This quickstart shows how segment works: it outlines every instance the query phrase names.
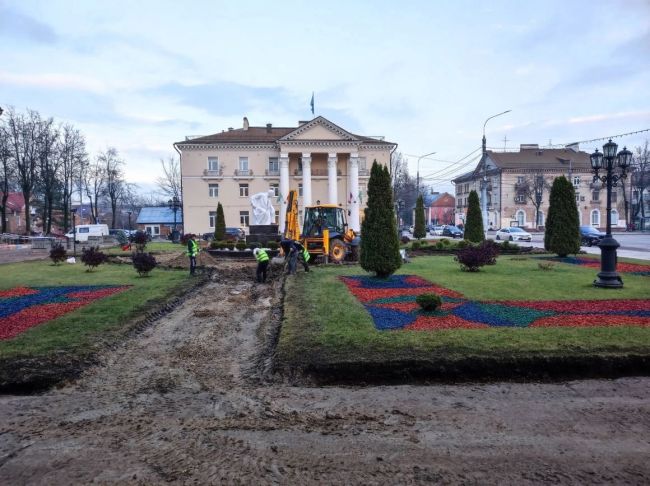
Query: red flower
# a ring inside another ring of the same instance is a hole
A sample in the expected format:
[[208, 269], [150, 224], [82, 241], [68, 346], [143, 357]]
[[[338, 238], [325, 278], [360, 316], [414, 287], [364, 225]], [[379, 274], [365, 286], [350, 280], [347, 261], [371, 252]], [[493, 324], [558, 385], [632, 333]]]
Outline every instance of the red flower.
[[645, 317], [618, 315], [596, 314], [583, 315], [579, 314], [573, 315], [560, 315], [543, 318], [537, 320], [529, 327], [608, 327], [631, 326], [650, 327], [650, 317]]

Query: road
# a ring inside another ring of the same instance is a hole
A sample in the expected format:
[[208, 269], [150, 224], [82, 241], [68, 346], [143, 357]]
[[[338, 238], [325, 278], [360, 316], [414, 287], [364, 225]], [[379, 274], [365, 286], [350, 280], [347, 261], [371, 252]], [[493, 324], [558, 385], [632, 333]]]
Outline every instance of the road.
[[650, 477], [650, 378], [576, 381], [561, 383], [503, 383], [424, 386], [320, 387], [269, 374], [267, 338], [280, 318], [278, 312], [282, 291], [278, 279], [270, 285], [253, 284], [254, 264], [232, 264], [231, 268], [219, 268], [213, 280], [195, 292], [183, 305], [100, 357], [101, 365], [90, 369], [75, 382], [43, 394], [28, 396], [0, 396], [0, 475], [3, 484], [161, 484], [447, 484], [647, 484]]

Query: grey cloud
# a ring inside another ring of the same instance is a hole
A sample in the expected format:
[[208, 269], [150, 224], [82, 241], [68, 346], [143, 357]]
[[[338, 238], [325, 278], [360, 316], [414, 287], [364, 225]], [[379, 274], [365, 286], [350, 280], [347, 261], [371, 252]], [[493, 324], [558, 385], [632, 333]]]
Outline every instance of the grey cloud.
[[59, 37], [53, 29], [48, 25], [0, 3], [0, 36], [9, 37], [41, 43], [51, 43], [59, 41]]

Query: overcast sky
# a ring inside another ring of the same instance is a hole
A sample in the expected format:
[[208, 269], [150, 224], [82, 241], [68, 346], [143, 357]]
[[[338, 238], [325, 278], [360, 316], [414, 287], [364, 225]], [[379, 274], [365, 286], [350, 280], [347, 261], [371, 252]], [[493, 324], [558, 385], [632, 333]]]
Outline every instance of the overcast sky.
[[[112, 145], [125, 157], [129, 180], [148, 185], [158, 171], [160, 158], [174, 154], [172, 144], [188, 135], [216, 133], [229, 127], [241, 127], [243, 115], [254, 125], [295, 126], [298, 120], [311, 119], [309, 101], [314, 91], [316, 112], [354, 133], [383, 136], [399, 145], [399, 151], [416, 156], [435, 151], [434, 160], [421, 160], [421, 175], [438, 172], [480, 146], [484, 119], [506, 109], [512, 112], [489, 121], [486, 131], [490, 148], [517, 147], [520, 143], [561, 144], [650, 128], [650, 1], [406, 1], [246, 1], [54, 1], [0, 1], [0, 106], [12, 105], [19, 111], [29, 108], [77, 126], [85, 134], [91, 154]], [[621, 145], [638, 146], [650, 137], [650, 132], [615, 140]], [[450, 189], [449, 183], [434, 179], [435, 189]], [[590, 153], [604, 141], [580, 145]], [[417, 157], [410, 157], [413, 175]], [[452, 166], [463, 173], [470, 167]]]

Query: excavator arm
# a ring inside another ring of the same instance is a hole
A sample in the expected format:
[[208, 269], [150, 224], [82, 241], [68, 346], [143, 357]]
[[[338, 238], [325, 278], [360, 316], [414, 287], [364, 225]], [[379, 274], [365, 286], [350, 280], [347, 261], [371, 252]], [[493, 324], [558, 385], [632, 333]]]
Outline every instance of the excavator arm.
[[300, 228], [300, 224], [298, 220], [298, 196], [296, 190], [291, 190], [289, 193], [286, 211], [285, 226], [283, 234], [284, 239], [299, 240], [301, 231]]

